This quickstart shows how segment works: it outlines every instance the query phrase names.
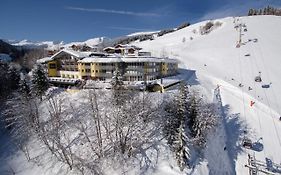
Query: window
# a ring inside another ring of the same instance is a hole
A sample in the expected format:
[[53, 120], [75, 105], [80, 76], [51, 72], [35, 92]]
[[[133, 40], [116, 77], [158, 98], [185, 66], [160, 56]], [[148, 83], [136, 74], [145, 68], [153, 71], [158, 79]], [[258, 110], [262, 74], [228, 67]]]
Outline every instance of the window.
[[55, 63], [51, 63], [50, 65], [49, 63], [49, 69], [56, 69], [56, 64]]
[[90, 66], [90, 63], [85, 63], [85, 66]]

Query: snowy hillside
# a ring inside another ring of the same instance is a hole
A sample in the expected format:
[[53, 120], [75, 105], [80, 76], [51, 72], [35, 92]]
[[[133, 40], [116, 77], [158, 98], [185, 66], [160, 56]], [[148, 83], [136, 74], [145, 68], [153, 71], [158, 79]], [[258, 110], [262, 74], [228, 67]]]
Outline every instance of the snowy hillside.
[[[208, 34], [202, 35], [199, 32], [200, 26], [204, 26], [207, 21], [202, 22], [163, 36], [156, 38], [152, 41], [139, 42], [133, 43], [158, 56], [171, 56], [179, 59], [183, 68], [195, 70], [199, 83], [197, 86], [202, 86], [209, 97], [212, 98], [213, 90], [219, 85], [220, 89], [225, 120], [226, 133], [225, 148], [232, 161], [233, 166], [237, 174], [248, 174], [248, 169], [244, 167], [248, 159], [247, 154], [255, 155], [256, 159], [267, 163], [266, 166], [270, 167], [270, 161], [280, 165], [281, 161], [281, 122], [279, 118], [281, 114], [281, 83], [280, 79], [281, 73], [281, 55], [280, 50], [281, 42], [280, 38], [281, 34], [281, 18], [276, 16], [255, 16], [251, 17], [232, 18], [232, 17], [216, 20], [222, 22], [221, 26], [215, 29]], [[253, 149], [246, 149], [241, 146], [241, 142], [243, 133], [250, 137], [254, 145]], [[235, 25], [243, 24], [241, 39], [242, 44], [240, 48], [235, 48], [239, 38], [239, 28], [235, 29]], [[220, 163], [216, 164], [212, 163], [208, 171], [217, 172], [223, 167]], [[210, 161], [222, 162], [223, 157], [218, 154]], [[255, 82], [255, 77], [260, 75], [263, 82]], [[225, 152], [222, 148], [219, 152]], [[250, 106], [251, 102], [255, 104]]]
[[79, 42], [71, 42], [64, 45], [64, 47], [69, 47], [73, 45], [86, 45], [91, 47], [107, 41], [109, 40], [109, 39], [105, 37], [101, 37], [99, 38], [95, 38], [89, 39], [85, 41]]
[[62, 42], [46, 41], [39, 42], [35, 41], [30, 41], [25, 39], [25, 40], [18, 41], [14, 40], [5, 40], [10, 44], [16, 46], [18, 46], [26, 48], [36, 48], [41, 47], [46, 48], [50, 50], [54, 50], [58, 49], [65, 44]]
[[49, 41], [36, 42], [27, 40], [18, 41], [12, 40], [7, 40], [7, 42], [11, 44], [11, 45], [24, 47], [29, 48], [34, 48], [41, 47], [45, 48], [49, 50], [57, 50], [61, 48], [62, 47], [70, 47], [73, 45], [86, 45], [91, 47], [99, 44], [103, 42], [105, 42], [109, 40], [108, 38], [102, 37], [98, 37], [100, 38], [95, 38], [89, 39], [85, 41], [77, 42], [64, 43], [63, 41], [59, 42]]

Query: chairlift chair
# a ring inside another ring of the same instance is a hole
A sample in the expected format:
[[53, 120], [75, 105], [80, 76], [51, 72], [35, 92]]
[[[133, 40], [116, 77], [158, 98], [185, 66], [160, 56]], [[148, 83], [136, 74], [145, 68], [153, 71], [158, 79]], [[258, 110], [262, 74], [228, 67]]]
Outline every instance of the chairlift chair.
[[242, 141], [242, 146], [246, 148], [251, 149], [253, 144], [252, 145], [252, 141], [248, 138], [244, 137]]
[[255, 82], [261, 82], [262, 80], [260, 76], [256, 76], [255, 78]]

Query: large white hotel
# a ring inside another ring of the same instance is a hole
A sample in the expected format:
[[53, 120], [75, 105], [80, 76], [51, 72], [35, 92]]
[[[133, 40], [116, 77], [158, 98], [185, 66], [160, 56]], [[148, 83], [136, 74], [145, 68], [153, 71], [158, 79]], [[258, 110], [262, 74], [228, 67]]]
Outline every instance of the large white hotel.
[[118, 46], [104, 48], [103, 52], [81, 51], [77, 51], [70, 49], [63, 49], [58, 52], [52, 56], [40, 60], [45, 63], [46, 63], [49, 77], [58, 77], [68, 79], [80, 79], [103, 80], [108, 80], [112, 78], [115, 70], [118, 69], [124, 78], [124, 81], [148, 81], [158, 79], [169, 76], [177, 75], [178, 64], [177, 60], [168, 58], [160, 58], [151, 56], [151, 52], [145, 52], [139, 51], [142, 49], [135, 46], [125, 45], [116, 45]]

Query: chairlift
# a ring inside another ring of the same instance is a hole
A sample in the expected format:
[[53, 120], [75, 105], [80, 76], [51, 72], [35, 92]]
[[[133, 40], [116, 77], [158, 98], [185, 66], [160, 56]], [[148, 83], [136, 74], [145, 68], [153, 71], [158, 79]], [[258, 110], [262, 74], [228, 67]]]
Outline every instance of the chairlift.
[[256, 76], [255, 78], [255, 82], [261, 82], [262, 80], [260, 76]]
[[248, 138], [244, 137], [242, 141], [242, 146], [246, 148], [251, 149], [253, 145], [251, 140]]
[[270, 85], [269, 84], [266, 84], [262, 85], [262, 88], [270, 88]]

